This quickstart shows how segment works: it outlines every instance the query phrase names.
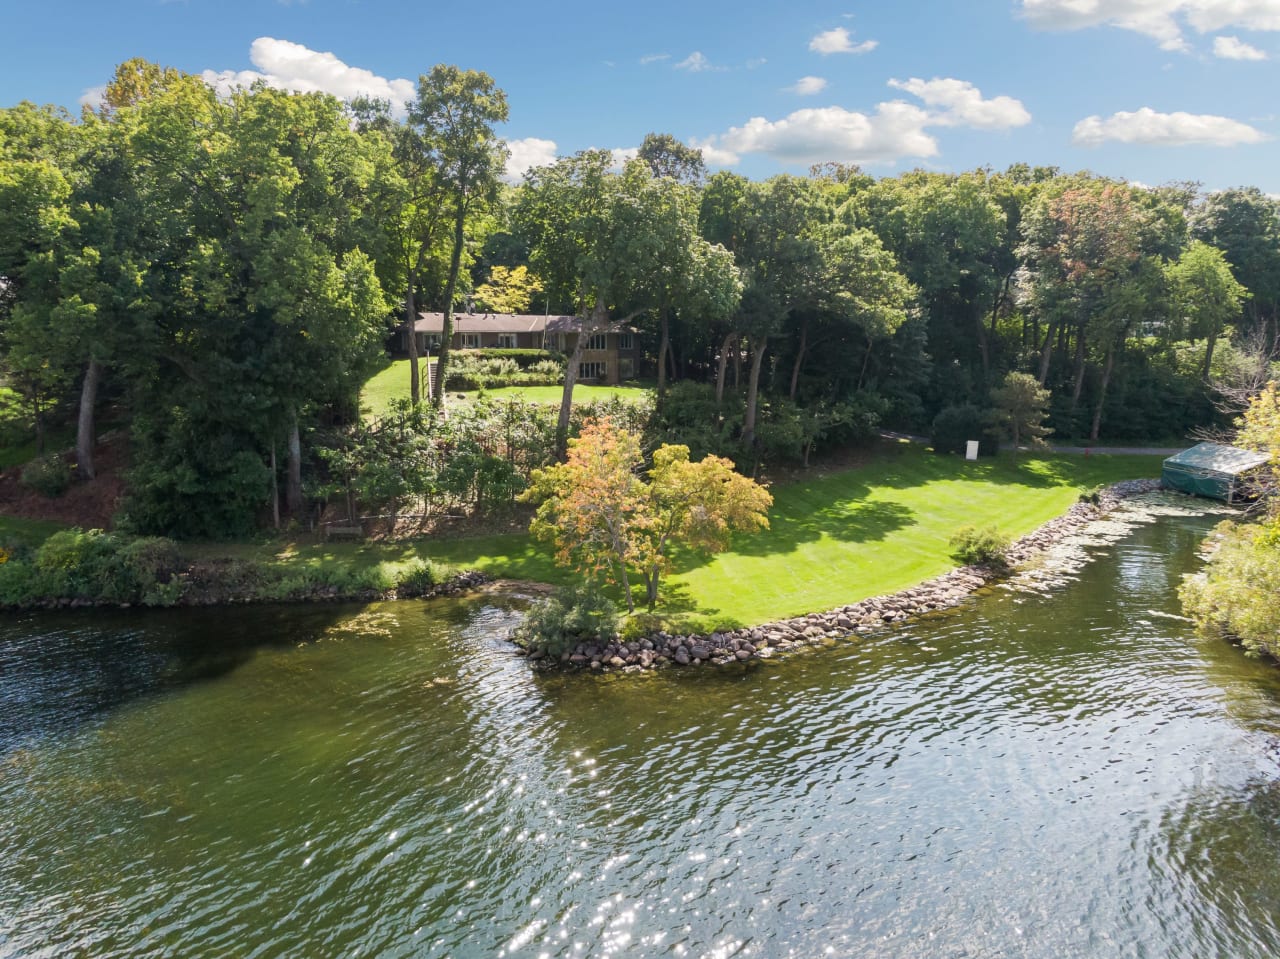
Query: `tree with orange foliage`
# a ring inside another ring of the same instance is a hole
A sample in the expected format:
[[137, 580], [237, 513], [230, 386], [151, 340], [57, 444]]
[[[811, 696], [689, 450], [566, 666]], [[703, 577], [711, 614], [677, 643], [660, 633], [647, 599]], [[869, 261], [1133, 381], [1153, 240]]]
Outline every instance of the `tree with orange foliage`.
[[600, 577], [621, 584], [630, 612], [635, 612], [628, 569], [637, 569], [643, 577], [650, 608], [656, 603], [661, 575], [670, 569], [670, 550], [678, 545], [714, 554], [727, 548], [733, 531], [752, 531], [769, 527], [766, 513], [773, 499], [758, 483], [733, 471], [733, 462], [713, 455], [693, 464], [686, 446], [664, 445], [655, 452], [647, 479], [640, 476], [643, 461], [638, 434], [618, 428], [608, 417], [586, 422], [578, 439], [570, 441], [566, 462], [533, 472], [530, 488], [520, 498], [540, 504], [530, 528], [535, 538], [552, 542], [557, 563], [580, 571], [589, 579]]

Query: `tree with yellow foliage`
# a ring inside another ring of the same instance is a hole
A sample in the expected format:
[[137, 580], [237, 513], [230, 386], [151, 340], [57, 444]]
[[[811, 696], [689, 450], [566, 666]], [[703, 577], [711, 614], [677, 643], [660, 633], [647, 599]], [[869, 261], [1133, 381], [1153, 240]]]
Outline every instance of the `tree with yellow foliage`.
[[711, 554], [727, 549], [733, 532], [766, 529], [772, 498], [765, 488], [734, 471], [732, 461], [712, 455], [691, 463], [687, 445], [663, 445], [654, 454], [652, 468], [642, 477], [643, 458], [638, 434], [618, 428], [608, 417], [586, 422], [579, 437], [570, 441], [566, 462], [533, 472], [531, 486], [520, 498], [540, 504], [530, 529], [535, 538], [553, 543], [557, 563], [579, 570], [589, 579], [600, 577], [621, 584], [630, 612], [635, 612], [628, 570], [637, 570], [644, 580], [650, 609], [656, 604], [661, 575], [669, 571], [671, 550], [679, 546]]

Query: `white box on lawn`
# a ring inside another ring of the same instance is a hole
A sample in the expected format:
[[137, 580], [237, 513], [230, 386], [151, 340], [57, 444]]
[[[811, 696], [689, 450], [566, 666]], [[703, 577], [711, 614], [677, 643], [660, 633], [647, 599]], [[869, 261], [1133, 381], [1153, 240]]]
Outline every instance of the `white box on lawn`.
[[972, 461], [978, 459], [979, 441], [973, 440], [968, 440], [966, 446], [966, 460]]

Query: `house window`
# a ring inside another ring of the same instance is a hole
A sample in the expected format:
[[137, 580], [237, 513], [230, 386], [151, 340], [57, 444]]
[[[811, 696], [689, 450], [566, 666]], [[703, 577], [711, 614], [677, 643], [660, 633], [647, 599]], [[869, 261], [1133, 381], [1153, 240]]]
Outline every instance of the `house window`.
[[591, 336], [588, 341], [586, 349], [596, 351], [602, 351], [606, 349], [607, 335], [603, 333], [598, 333]]
[[606, 363], [599, 361], [586, 361], [579, 364], [579, 379], [586, 380], [601, 380], [606, 378]]
[[476, 333], [464, 333], [462, 336], [462, 348], [467, 349], [476, 349], [480, 348], [481, 342], [480, 334]]
[[561, 335], [556, 333], [543, 333], [543, 348], [547, 350], [562, 350], [563, 348]]
[[630, 351], [634, 349], [634, 336], [630, 333], [621, 333], [618, 339], [618, 350]]
[[517, 344], [517, 339], [516, 334], [510, 333], [500, 333], [497, 338], [497, 344], [499, 348], [512, 349], [516, 348]]

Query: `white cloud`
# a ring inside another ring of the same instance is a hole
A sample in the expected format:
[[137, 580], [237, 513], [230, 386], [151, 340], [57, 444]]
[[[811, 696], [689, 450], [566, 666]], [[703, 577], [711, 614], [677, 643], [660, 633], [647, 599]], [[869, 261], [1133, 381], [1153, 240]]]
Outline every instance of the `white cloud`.
[[951, 78], [935, 78], [926, 82], [916, 77], [905, 81], [890, 79], [889, 86], [918, 96], [928, 107], [943, 111], [932, 115], [932, 123], [944, 126], [968, 126], [980, 129], [1005, 129], [1024, 125], [1030, 122], [1031, 116], [1020, 100], [1006, 96], [983, 99], [980, 90], [971, 83]]
[[362, 68], [350, 66], [330, 52], [318, 52], [293, 42], [261, 36], [252, 42], [249, 61], [259, 70], [231, 71], [204, 70], [200, 76], [223, 96], [235, 87], [246, 86], [260, 80], [271, 86], [301, 92], [327, 92], [344, 100], [361, 95], [388, 100], [395, 115], [403, 115], [405, 102], [415, 95], [416, 85], [408, 79], [387, 79]]
[[652, 63], [667, 60], [671, 58], [671, 54], [663, 53], [661, 54], [654, 54], [643, 56], [638, 60], [641, 65], [648, 65]]
[[855, 45], [852, 41], [849, 30], [841, 26], [814, 36], [809, 43], [809, 49], [824, 55], [843, 53], [862, 54], [875, 49], [878, 45], [878, 41], [872, 40], [864, 41]]
[[713, 168], [722, 168], [736, 165], [740, 161], [740, 157], [731, 151], [716, 146], [714, 136], [703, 139], [692, 137], [689, 141], [689, 145], [699, 150], [707, 166]]
[[1201, 145], [1226, 147], [1263, 142], [1271, 138], [1259, 130], [1239, 121], [1215, 115], [1195, 115], [1183, 112], [1164, 114], [1145, 107], [1135, 112], [1117, 112], [1105, 120], [1098, 116], [1090, 116], [1077, 123], [1073, 131], [1072, 142], [1079, 146], [1093, 147], [1109, 142], [1157, 146]]
[[757, 116], [721, 135], [690, 141], [701, 149], [709, 166], [730, 166], [739, 162], [743, 154], [762, 153], [784, 163], [815, 163], [829, 161], [864, 164], [887, 164], [903, 159], [921, 159], [936, 156], [940, 148], [929, 127], [967, 126], [982, 129], [1003, 129], [1028, 123], [1031, 116], [1019, 101], [1008, 97], [983, 99], [980, 90], [967, 82], [948, 78], [925, 81], [913, 78], [907, 81], [890, 81], [890, 85], [922, 98], [927, 109], [898, 99], [878, 104], [873, 113], [854, 112], [837, 106], [798, 110], [777, 121]]
[[1022, 13], [1033, 26], [1049, 30], [1072, 30], [1104, 24], [1141, 33], [1157, 40], [1164, 49], [1182, 51], [1189, 49], [1182, 33], [1183, 20], [1201, 34], [1232, 27], [1262, 31], [1280, 31], [1280, 0], [1021, 0]]
[[706, 158], [708, 145], [714, 147], [720, 161], [736, 162], [743, 153], [763, 153], [783, 162], [812, 163], [834, 160], [853, 163], [887, 163], [903, 157], [932, 157], [938, 152], [936, 141], [923, 130], [929, 119], [924, 109], [899, 101], [880, 104], [873, 116], [836, 107], [798, 110], [777, 121], [755, 117], [702, 145]]
[[102, 105], [106, 92], [106, 85], [100, 85], [88, 88], [84, 91], [78, 101], [79, 105], [96, 109]]
[[1237, 60], [1259, 61], [1268, 59], [1267, 53], [1233, 36], [1219, 36], [1214, 39], [1213, 50], [1214, 55], [1219, 58]]
[[552, 140], [531, 137], [505, 141], [510, 152], [505, 166], [504, 179], [513, 183], [521, 181], [525, 172], [529, 169], [554, 163], [557, 158], [557, 143]]
[[826, 79], [814, 76], [804, 76], [792, 86], [785, 88], [787, 92], [803, 96], [814, 95], [820, 92], [826, 88], [829, 82]]
[[674, 65], [674, 69], [685, 70], [691, 72], [699, 72], [718, 71], [724, 68], [715, 66], [699, 51], [694, 51], [684, 60]]
[[613, 172], [622, 172], [627, 162], [638, 155], [638, 148], [632, 147], [630, 148], [612, 148], [610, 152], [612, 156], [612, 164], [610, 168]]

